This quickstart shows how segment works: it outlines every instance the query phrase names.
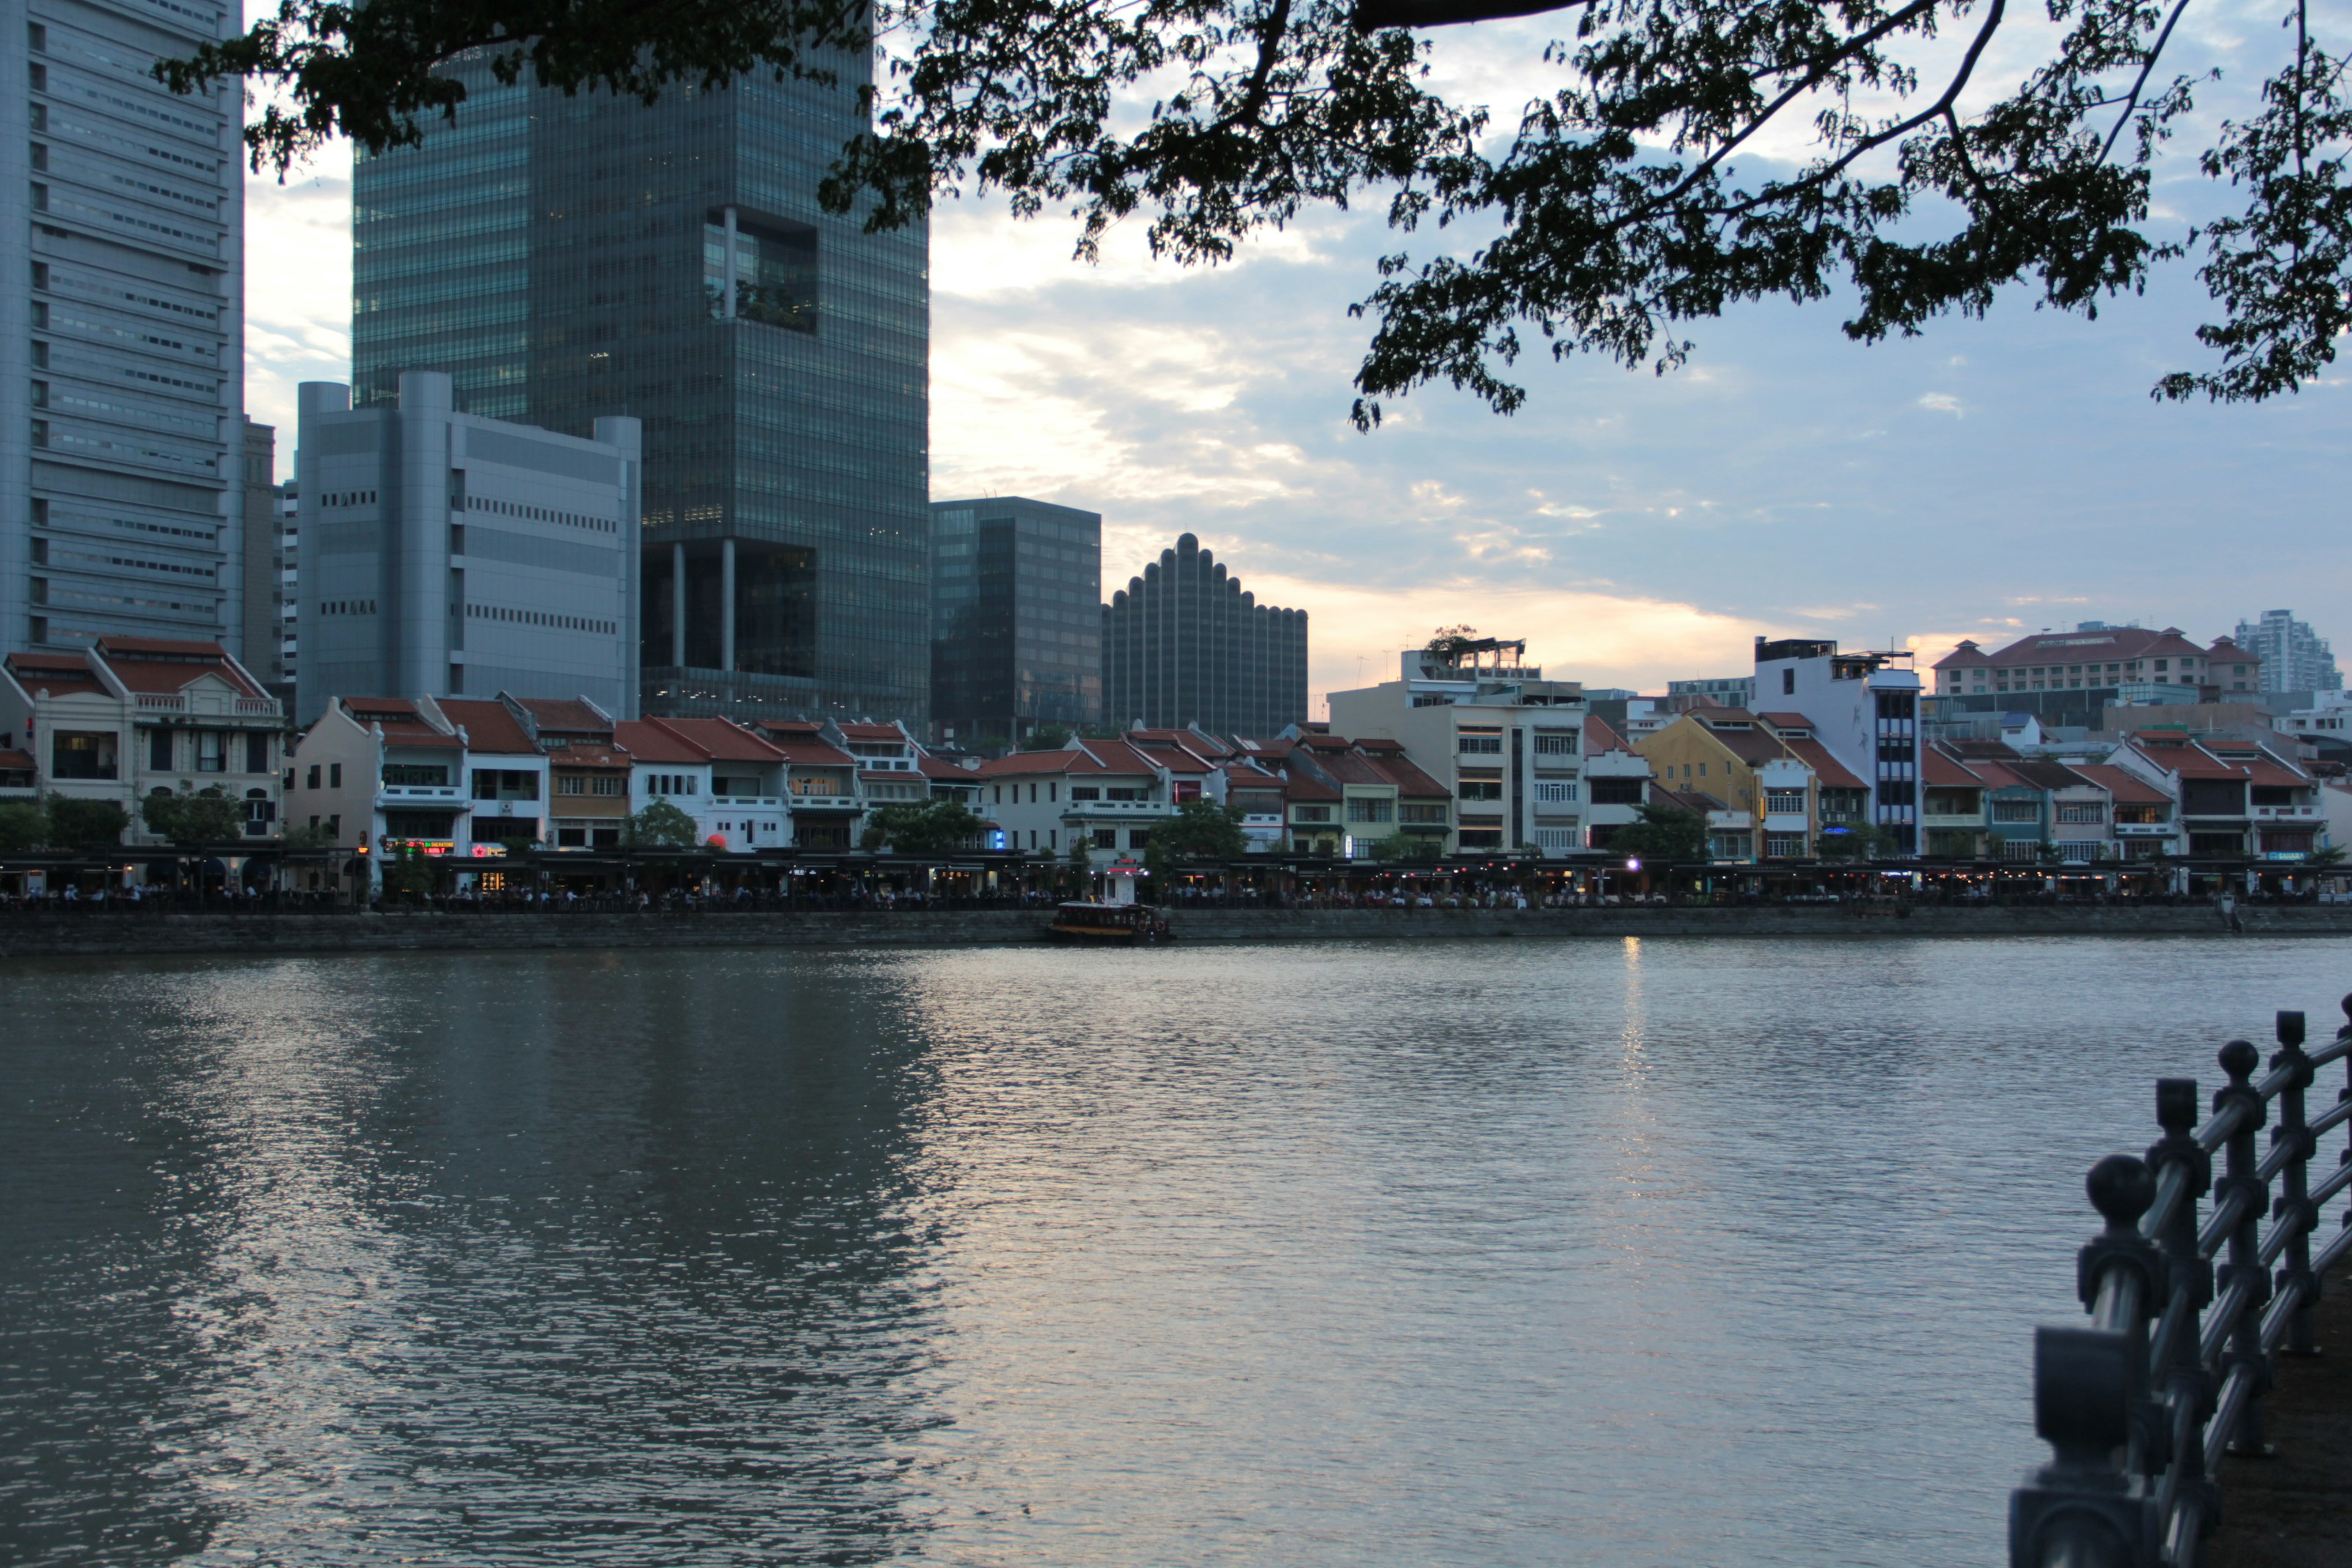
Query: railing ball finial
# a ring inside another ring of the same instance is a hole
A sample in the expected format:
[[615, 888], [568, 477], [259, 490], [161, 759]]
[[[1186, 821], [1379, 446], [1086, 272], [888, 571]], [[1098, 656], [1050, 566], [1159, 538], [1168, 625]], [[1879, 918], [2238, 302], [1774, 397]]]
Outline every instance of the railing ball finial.
[[2276, 1015], [2275, 1028], [2276, 1037], [2282, 1046], [2291, 1047], [2301, 1047], [2306, 1037], [2306, 1026], [2305, 1016], [2302, 1011], [2279, 1010]]
[[2228, 1042], [2218, 1054], [2219, 1064], [2230, 1078], [2233, 1088], [2249, 1087], [2253, 1074], [2260, 1067], [2262, 1060], [2261, 1052], [2249, 1041], [2238, 1039]]
[[2347, 1023], [2343, 1027], [2343, 1032], [2352, 1033], [2352, 994], [2347, 994], [2338, 1004], [2347, 1017]]
[[2093, 1166], [2084, 1183], [2092, 1205], [2106, 1221], [2110, 1233], [2136, 1235], [2138, 1221], [2154, 1203], [2156, 1184], [2146, 1164], [2138, 1158], [2119, 1154], [2105, 1157]]

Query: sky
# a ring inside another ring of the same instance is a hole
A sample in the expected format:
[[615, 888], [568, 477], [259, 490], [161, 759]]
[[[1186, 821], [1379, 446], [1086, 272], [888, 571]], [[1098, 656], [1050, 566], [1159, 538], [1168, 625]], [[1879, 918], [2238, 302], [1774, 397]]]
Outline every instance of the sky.
[[[1391, 235], [1378, 212], [1317, 213], [1213, 270], [1151, 262], [1132, 235], [1115, 235], [1101, 265], [1076, 262], [1066, 218], [1016, 221], [989, 202], [944, 202], [932, 226], [932, 496], [1027, 495], [1101, 512], [1105, 595], [1190, 531], [1265, 602], [1309, 611], [1311, 696], [1393, 675], [1399, 652], [1446, 624], [1521, 639], [1553, 678], [1655, 691], [1672, 678], [1746, 674], [1754, 637], [1816, 637], [1937, 657], [1962, 637], [1989, 643], [2092, 619], [2176, 626], [2206, 640], [2267, 609], [2287, 607], [2333, 637], [2352, 571], [2342, 545], [2352, 447], [2343, 374], [2261, 407], [2158, 405], [2147, 393], [2159, 374], [2208, 363], [2192, 332], [2211, 311], [2189, 268], [2176, 265], [2089, 322], [2006, 296], [1984, 321], [1944, 319], [1917, 339], [1861, 347], [1843, 337], [1840, 303], [1748, 305], [1682, 332], [1697, 345], [1689, 365], [1662, 377], [1599, 362], [1520, 363], [1527, 405], [1507, 418], [1450, 389], [1416, 392], [1367, 436], [1347, 419], [1368, 329], [1346, 310], [1373, 288], [1378, 256], [1433, 238]], [[296, 383], [348, 376], [349, 160], [330, 154], [285, 184], [257, 177], [248, 186], [247, 410], [280, 428], [280, 469], [289, 459]], [[1542, 88], [1542, 18], [1449, 31], [1434, 59], [1438, 81], [1512, 118]], [[2226, 69], [2201, 106], [2209, 124], [2272, 47], [2275, 17], [2263, 7], [2221, 5], [2184, 24], [2183, 60]], [[2211, 210], [2210, 184], [2179, 161], [2158, 184], [2159, 224]], [[2030, 35], [1988, 59], [1987, 80], [2012, 80], [2030, 55]]]

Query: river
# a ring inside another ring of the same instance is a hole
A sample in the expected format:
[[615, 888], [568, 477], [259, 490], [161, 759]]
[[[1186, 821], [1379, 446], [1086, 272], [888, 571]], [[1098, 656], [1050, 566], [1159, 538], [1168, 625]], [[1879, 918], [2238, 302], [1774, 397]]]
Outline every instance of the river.
[[1997, 1564], [2009, 1487], [2042, 1455], [2029, 1426], [2031, 1325], [2069, 1317], [2088, 1163], [2153, 1138], [2152, 1079], [2171, 1072], [2218, 1083], [2214, 1048], [2299, 1005], [2325, 1036], [2352, 970], [2341, 939], [1395, 942], [1150, 951], [720, 952], [16, 963], [1, 976], [0, 1560], [14, 1563], [1164, 1564]]

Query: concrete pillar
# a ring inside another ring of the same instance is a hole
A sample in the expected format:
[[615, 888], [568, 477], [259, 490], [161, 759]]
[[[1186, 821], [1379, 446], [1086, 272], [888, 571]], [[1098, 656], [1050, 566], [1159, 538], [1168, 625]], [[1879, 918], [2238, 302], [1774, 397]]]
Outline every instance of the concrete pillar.
[[731, 671], [736, 668], [736, 541], [731, 537], [722, 540], [721, 570], [721, 668]]
[[687, 561], [683, 542], [672, 546], [672, 605], [671, 662], [674, 668], [683, 668], [687, 661]]

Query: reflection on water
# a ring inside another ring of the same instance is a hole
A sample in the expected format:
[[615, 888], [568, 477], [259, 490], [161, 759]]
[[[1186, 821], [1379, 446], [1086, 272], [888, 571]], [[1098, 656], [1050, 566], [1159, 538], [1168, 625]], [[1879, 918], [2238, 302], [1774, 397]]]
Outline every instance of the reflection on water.
[[585, 954], [14, 966], [0, 1022], [9, 1088], [0, 1134], [0, 1562], [1299, 1563], [1994, 1563], [2007, 1488], [2035, 1455], [2025, 1405], [2029, 1325], [2068, 1310], [2086, 1163], [2149, 1139], [2152, 1077], [2193, 1070], [2280, 1005], [2324, 1009], [2352, 967], [2339, 942], [1744, 942], [1657, 940], [1613, 944], [1444, 942], [1232, 951]]

